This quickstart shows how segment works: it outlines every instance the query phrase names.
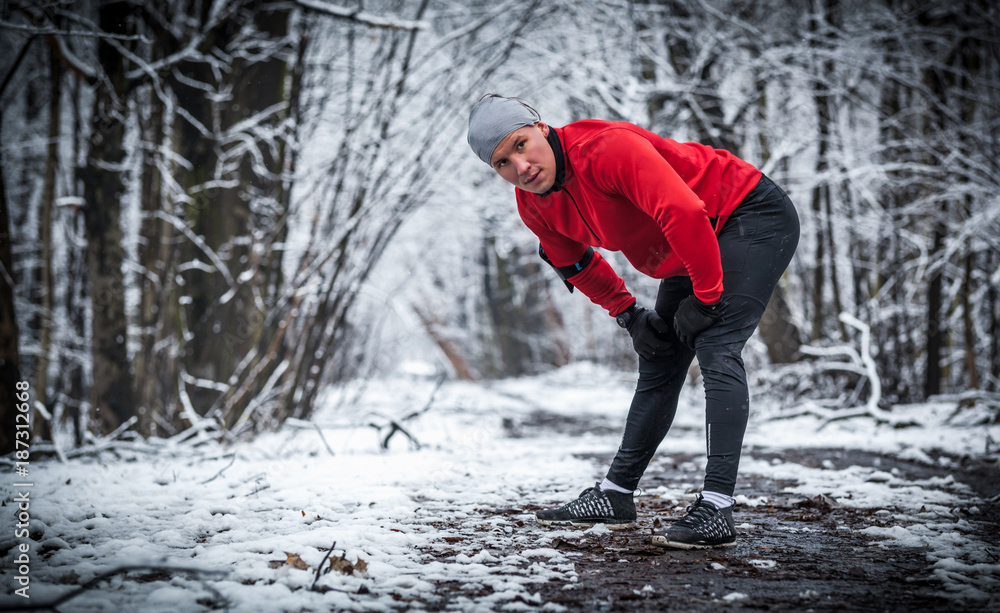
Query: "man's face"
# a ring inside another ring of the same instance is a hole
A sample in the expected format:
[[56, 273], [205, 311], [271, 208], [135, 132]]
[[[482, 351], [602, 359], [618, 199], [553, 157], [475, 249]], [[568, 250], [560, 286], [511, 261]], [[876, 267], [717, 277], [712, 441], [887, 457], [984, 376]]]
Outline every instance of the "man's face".
[[523, 127], [510, 133], [498, 144], [491, 157], [491, 165], [501, 177], [513, 185], [526, 191], [538, 194], [546, 193], [553, 185], [556, 177], [555, 155], [547, 140], [550, 127], [541, 122]]

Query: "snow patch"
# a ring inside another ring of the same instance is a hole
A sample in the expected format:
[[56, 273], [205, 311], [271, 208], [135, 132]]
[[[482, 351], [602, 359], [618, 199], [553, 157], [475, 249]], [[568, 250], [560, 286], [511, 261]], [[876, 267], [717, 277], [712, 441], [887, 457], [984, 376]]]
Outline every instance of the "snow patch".
[[742, 494], [739, 494], [734, 497], [735, 501], [735, 504], [751, 507], [757, 507], [763, 504], [768, 504], [768, 498], [764, 496], [756, 497], [748, 497]]

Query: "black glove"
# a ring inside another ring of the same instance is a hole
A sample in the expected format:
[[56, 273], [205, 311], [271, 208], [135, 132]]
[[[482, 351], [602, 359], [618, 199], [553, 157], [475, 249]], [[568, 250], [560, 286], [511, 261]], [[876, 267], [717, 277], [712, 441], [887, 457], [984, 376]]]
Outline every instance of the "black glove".
[[678, 337], [684, 344], [693, 349], [697, 336], [721, 318], [721, 300], [711, 305], [703, 303], [694, 296], [689, 296], [681, 301], [674, 317], [674, 329]]
[[634, 305], [624, 313], [618, 316], [619, 325], [626, 328], [632, 338], [634, 350], [643, 358], [647, 360], [663, 360], [671, 357], [675, 351], [673, 344], [669, 340], [669, 325], [653, 310], [648, 310], [638, 305]]

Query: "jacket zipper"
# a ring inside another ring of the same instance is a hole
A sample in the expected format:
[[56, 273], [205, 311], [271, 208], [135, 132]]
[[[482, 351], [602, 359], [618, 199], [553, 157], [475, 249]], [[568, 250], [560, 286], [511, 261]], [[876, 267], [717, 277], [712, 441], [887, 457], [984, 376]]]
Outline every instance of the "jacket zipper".
[[564, 188], [564, 190], [570, 198], [574, 205], [581, 219], [594, 237], [599, 243], [602, 242], [600, 238], [593, 229], [584, 217], [580, 208], [572, 194], [569, 190]]

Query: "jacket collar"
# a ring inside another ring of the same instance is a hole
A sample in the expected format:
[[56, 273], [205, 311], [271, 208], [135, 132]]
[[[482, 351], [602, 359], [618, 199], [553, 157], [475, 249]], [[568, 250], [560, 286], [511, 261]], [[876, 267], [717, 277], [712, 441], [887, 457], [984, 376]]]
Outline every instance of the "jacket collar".
[[556, 168], [556, 173], [555, 180], [551, 188], [541, 195], [542, 198], [562, 189], [566, 172], [564, 155], [560, 140], [558, 136], [555, 128], [550, 128], [547, 139], [554, 153]]

